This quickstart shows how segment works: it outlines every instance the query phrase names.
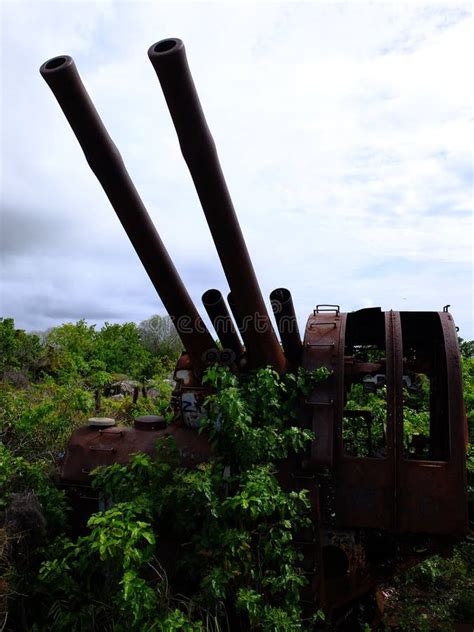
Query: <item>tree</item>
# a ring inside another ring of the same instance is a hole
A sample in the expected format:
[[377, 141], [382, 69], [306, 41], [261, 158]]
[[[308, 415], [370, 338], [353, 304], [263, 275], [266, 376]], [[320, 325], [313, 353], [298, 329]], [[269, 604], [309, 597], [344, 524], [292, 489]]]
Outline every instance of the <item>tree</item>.
[[102, 361], [105, 366], [105, 370], [111, 373], [121, 373], [139, 379], [153, 375], [153, 358], [149, 352], [142, 343], [139, 330], [135, 323], [116, 324], [106, 323], [96, 337], [96, 359]]
[[67, 323], [54, 328], [49, 331], [46, 337], [46, 345], [55, 351], [55, 370], [63, 381], [67, 381], [71, 378], [75, 379], [87, 376], [90, 370], [89, 362], [95, 357], [95, 344], [97, 336], [94, 325], [89, 326], [83, 318], [75, 324]]
[[460, 352], [462, 357], [465, 358], [473, 358], [474, 356], [474, 342], [473, 340], [469, 341], [462, 339], [464, 338], [459, 337], [458, 339]]
[[150, 319], [142, 321], [139, 326], [140, 337], [143, 344], [153, 355], [165, 356], [175, 361], [183, 349], [182, 343], [176, 331], [174, 324], [169, 316], [154, 315]]
[[14, 322], [12, 318], [0, 318], [0, 372], [4, 372], [9, 367], [11, 367], [15, 360], [16, 337], [15, 333]]
[[31, 334], [27, 334], [24, 330], [16, 329], [12, 318], [0, 318], [0, 374], [4, 375], [5, 371], [10, 370], [15, 370], [30, 373], [34, 371], [42, 352], [42, 348], [39, 337]]

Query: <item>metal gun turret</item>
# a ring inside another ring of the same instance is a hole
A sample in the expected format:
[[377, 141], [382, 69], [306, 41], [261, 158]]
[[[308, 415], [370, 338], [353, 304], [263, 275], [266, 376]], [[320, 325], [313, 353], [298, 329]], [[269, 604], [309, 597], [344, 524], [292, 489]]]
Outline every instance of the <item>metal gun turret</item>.
[[[376, 307], [343, 314], [338, 305], [317, 305], [309, 317], [302, 342], [292, 298], [287, 288], [274, 289], [270, 297], [282, 346], [277, 340], [226, 185], [213, 140], [203, 114], [181, 40], [168, 38], [155, 44], [147, 51], [163, 90], [184, 157], [194, 182], [231, 291], [227, 298], [233, 320], [219, 290], [211, 289], [203, 294], [202, 301], [224, 350], [218, 350], [181, 280], [137, 192], [80, 79], [72, 59], [64, 55], [44, 63], [40, 72], [52, 89], [84, 151], [87, 160], [104, 189], [178, 331], [186, 351], [176, 366], [174, 402], [177, 421], [166, 428], [156, 421], [142, 420], [125, 434], [119, 451], [106, 451], [110, 462], [127, 460], [132, 446], [141, 445], [151, 453], [155, 442], [139, 433], [174, 434], [185, 468], [212, 457], [205, 435], [197, 433], [208, 389], [199, 379], [206, 364], [217, 361], [231, 365], [237, 373], [269, 365], [282, 374], [286, 369], [327, 369], [327, 376], [297, 406], [291, 422], [312, 430], [315, 438], [304, 452], [280, 464], [279, 479], [290, 489], [309, 489], [315, 537], [299, 542], [308, 576], [308, 600], [331, 611], [370, 590], [379, 582], [423, 558], [406, 545], [413, 533], [425, 538], [432, 550], [447, 537], [463, 535], [468, 527], [465, 451], [466, 445], [466, 421], [463, 404], [460, 357], [454, 321], [446, 308], [438, 312], [385, 312]], [[85, 484], [83, 473], [98, 465], [100, 452], [81, 452], [78, 447], [99, 443], [96, 427], [77, 430], [70, 442], [62, 478], [72, 487]], [[425, 434], [410, 438], [406, 414], [409, 384], [415, 390], [417, 382], [424, 387]], [[376, 410], [362, 404], [353, 396], [369, 385], [373, 394], [379, 388]], [[109, 429], [103, 441], [117, 442], [122, 432]]]

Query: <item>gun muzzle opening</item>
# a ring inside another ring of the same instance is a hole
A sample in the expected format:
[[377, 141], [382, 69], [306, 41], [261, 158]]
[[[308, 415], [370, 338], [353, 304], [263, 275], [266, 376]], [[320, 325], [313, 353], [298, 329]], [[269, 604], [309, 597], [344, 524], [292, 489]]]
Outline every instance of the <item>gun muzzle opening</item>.
[[152, 54], [158, 55], [166, 53], [178, 47], [182, 46], [182, 40], [175, 38], [169, 38], [160, 41], [150, 47], [149, 51], [149, 55]]
[[285, 305], [291, 299], [291, 295], [288, 289], [284, 288], [278, 288], [271, 293], [270, 298], [273, 310], [275, 314], [281, 312], [281, 306]]
[[67, 60], [67, 58], [65, 57], [60, 56], [52, 59], [46, 63], [45, 68], [47, 70], [52, 70], [57, 68], [63, 65]]
[[40, 70], [41, 75], [44, 76], [60, 69], [66, 66], [69, 66], [74, 63], [72, 58], [67, 55], [61, 55], [50, 59], [41, 65]]
[[222, 301], [222, 295], [220, 291], [216, 289], [208, 289], [202, 296], [202, 300], [205, 306], [214, 306]]

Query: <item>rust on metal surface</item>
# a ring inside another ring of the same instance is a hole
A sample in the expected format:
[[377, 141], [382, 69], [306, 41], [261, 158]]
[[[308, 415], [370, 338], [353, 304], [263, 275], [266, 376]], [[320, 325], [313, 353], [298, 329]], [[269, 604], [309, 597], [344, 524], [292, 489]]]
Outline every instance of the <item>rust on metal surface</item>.
[[330, 312], [319, 312], [315, 311], [308, 321], [305, 334], [302, 366], [309, 371], [323, 367], [327, 368], [330, 373], [328, 378], [318, 383], [309, 397], [305, 402], [305, 411], [306, 425], [314, 431], [316, 439], [312, 442], [310, 460], [306, 464], [307, 468], [324, 466], [329, 467], [334, 466], [336, 424], [342, 416], [343, 396], [344, 338], [346, 315], [340, 314], [339, 309], [335, 309]]
[[287, 359], [292, 367], [300, 365], [302, 350], [302, 344], [295, 311], [291, 294], [287, 288], [279, 288], [272, 291], [270, 295], [270, 299], [284, 352]]
[[68, 443], [61, 471], [60, 485], [65, 491], [71, 503], [72, 512], [70, 519], [72, 532], [77, 535], [85, 533], [88, 518], [94, 513], [105, 510], [109, 505], [108, 499], [104, 498], [91, 486], [92, 480], [91, 474], [96, 468], [117, 463], [124, 465], [130, 461], [134, 454], [141, 453], [154, 457], [157, 441], [172, 438], [180, 456], [182, 466], [190, 469], [211, 458], [212, 451], [207, 439], [190, 428], [175, 423], [163, 428], [162, 418], [151, 416], [137, 418], [135, 427], [116, 426], [102, 429], [85, 426], [75, 430]]
[[69, 55], [52, 58], [40, 67], [41, 74], [51, 89], [74, 132], [84, 152], [87, 161], [103, 188], [164, 305], [174, 322], [184, 346], [193, 359], [194, 370], [200, 371], [205, 364], [202, 358], [208, 349], [215, 347], [214, 342], [196, 309], [123, 163], [120, 153], [110, 137], [83, 84], [73, 60]]
[[131, 453], [142, 452], [149, 455], [153, 454], [155, 443], [160, 433], [137, 430], [132, 428], [116, 426], [102, 430], [94, 427], [85, 426], [80, 428], [73, 433], [67, 447], [61, 475], [63, 481], [86, 484], [90, 482], [90, 474], [95, 468], [116, 463], [124, 464], [129, 462]]
[[[430, 430], [429, 445], [424, 453], [408, 459], [401, 449], [397, 452], [397, 529], [402, 532], [438, 533], [455, 535], [466, 533], [468, 522], [466, 469], [466, 418], [464, 410], [460, 357], [456, 332], [451, 314], [444, 312], [401, 313], [401, 321], [406, 330], [404, 342], [416, 366], [421, 356], [425, 355], [424, 364], [429, 367], [427, 372], [430, 384]], [[403, 443], [403, 416], [401, 412], [398, 433], [398, 445]]]
[[[335, 524], [342, 528], [377, 528], [402, 533], [420, 533], [436, 535], [454, 535], [466, 533], [468, 526], [465, 457], [466, 424], [463, 403], [459, 353], [455, 328], [450, 314], [446, 312], [386, 312], [373, 308], [345, 315], [335, 308], [333, 313], [318, 310], [309, 318], [306, 330], [303, 366], [309, 370], [323, 365], [333, 373], [329, 379], [318, 384], [313, 394], [306, 402], [305, 425], [312, 428], [316, 436], [306, 467], [329, 467], [332, 472], [332, 483], [327, 488], [321, 502], [329, 508]], [[417, 440], [409, 453], [404, 433], [404, 392], [412, 374], [424, 373], [429, 381], [430, 399], [430, 437]], [[374, 446], [371, 411], [344, 410], [345, 400], [352, 384], [363, 379], [371, 374], [382, 377], [386, 395], [386, 418], [383, 431], [383, 445]], [[367, 437], [367, 454], [363, 456], [348, 454], [343, 434], [344, 423], [347, 418], [360, 419]], [[358, 359], [354, 354], [365, 348], [381, 357], [376, 363]]]
[[210, 458], [211, 452], [209, 444], [206, 438], [187, 427], [176, 424], [172, 424], [163, 428], [161, 423], [159, 429], [145, 427], [143, 419], [136, 427], [117, 426], [101, 430], [85, 426], [78, 429], [72, 435], [67, 447], [61, 474], [63, 482], [90, 483], [90, 474], [95, 468], [116, 463], [125, 464], [129, 462], [131, 455], [140, 452], [150, 455], [154, 455], [156, 441], [162, 438], [173, 437], [185, 467], [192, 467]]
[[184, 467], [194, 467], [200, 463], [208, 460], [212, 453], [207, 438], [186, 427], [176, 424], [171, 424], [163, 428], [161, 423], [158, 429], [146, 427], [142, 419], [141, 423], [132, 428], [125, 426], [118, 426], [101, 430], [84, 426], [78, 429], [72, 434], [67, 447], [61, 474], [62, 483], [91, 483], [90, 473], [97, 468], [115, 463], [125, 464], [129, 462], [131, 455], [141, 452], [152, 456], [155, 452], [156, 440], [173, 437]]
[[280, 372], [285, 371], [286, 361], [273, 329], [224, 177], [218, 157], [214, 141], [209, 130], [189, 68], [183, 42], [178, 39], [165, 39], [151, 46], [148, 54], [159, 80], [177, 133], [182, 153], [191, 174], [225, 274], [244, 324], [242, 334], [251, 368], [270, 365]]
[[[335, 476], [335, 520], [340, 527], [364, 527], [394, 529], [394, 492], [395, 476], [393, 439], [394, 435], [394, 416], [396, 412], [393, 389], [393, 385], [402, 379], [399, 375], [395, 376], [395, 368], [392, 361], [392, 312], [372, 311], [364, 315], [371, 328], [369, 338], [356, 336], [359, 328], [351, 324], [351, 315], [348, 315], [348, 338], [346, 347], [350, 348], [367, 342], [385, 353], [386, 359], [387, 401], [386, 434], [386, 445], [382, 447], [380, 455], [367, 457], [349, 456], [345, 454], [342, 429], [344, 421], [342, 417], [338, 424], [337, 451], [339, 456]], [[361, 317], [356, 313], [356, 318]]]
[[167, 425], [164, 417], [156, 415], [145, 415], [141, 416], [135, 417], [134, 422], [134, 428], [141, 430], [152, 431], [157, 430], [161, 430], [165, 429]]

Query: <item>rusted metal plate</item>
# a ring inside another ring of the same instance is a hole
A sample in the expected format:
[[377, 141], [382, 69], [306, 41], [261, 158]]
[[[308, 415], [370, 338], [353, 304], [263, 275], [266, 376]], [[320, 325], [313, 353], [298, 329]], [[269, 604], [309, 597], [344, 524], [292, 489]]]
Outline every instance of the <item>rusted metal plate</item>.
[[316, 437], [311, 444], [310, 461], [308, 465], [312, 467], [330, 467], [334, 465], [335, 428], [342, 415], [343, 399], [344, 339], [346, 315], [340, 313], [337, 305], [329, 311], [319, 311], [317, 308], [307, 322], [304, 343], [302, 365], [308, 371], [323, 367], [327, 368], [331, 374], [325, 381], [319, 382], [305, 403], [305, 416]]
[[[440, 343], [441, 353], [436, 355], [437, 362], [430, 368], [432, 381], [442, 392], [441, 403], [435, 410], [438, 414], [438, 422], [444, 425], [447, 432], [446, 460], [406, 459], [401, 448], [397, 454], [397, 527], [400, 532], [415, 532], [454, 535], [468, 533], [468, 519], [465, 458], [465, 440], [466, 422], [462, 392], [462, 379], [456, 331], [451, 315], [445, 312], [438, 313], [438, 334], [434, 328], [430, 342], [432, 347]], [[421, 343], [425, 345], [422, 332], [432, 328], [428, 322], [435, 314], [418, 313], [417, 318], [417, 329], [420, 333]], [[403, 443], [403, 418], [398, 420], [398, 445]], [[431, 433], [436, 432], [432, 426]]]
[[209, 444], [205, 436], [201, 435], [189, 428], [172, 424], [165, 429], [158, 430], [142, 429], [116, 426], [102, 431], [94, 428], [82, 427], [74, 432], [68, 444], [61, 474], [62, 481], [77, 484], [89, 484], [91, 471], [100, 466], [106, 466], [115, 463], [125, 464], [130, 461], [131, 455], [140, 452], [153, 456], [157, 439], [171, 436], [175, 439], [178, 450], [182, 458], [182, 464], [186, 467], [192, 467], [210, 458], [211, 450]]
[[189, 428], [172, 424], [161, 430], [151, 429], [157, 422], [142, 419], [136, 428], [113, 427], [102, 431], [88, 427], [79, 428], [72, 436], [68, 445], [61, 473], [60, 484], [67, 494], [71, 508], [69, 519], [71, 531], [76, 536], [87, 532], [86, 525], [89, 518], [93, 513], [106, 510], [109, 501], [90, 485], [92, 481], [90, 474], [96, 467], [111, 465], [115, 463], [125, 464], [129, 462], [133, 454], [139, 452], [154, 456], [156, 441], [161, 438], [173, 437], [181, 458], [181, 466], [188, 468], [193, 468], [200, 463], [209, 460], [212, 451], [206, 437]]
[[335, 475], [336, 486], [335, 493], [335, 515], [336, 524], [341, 527], [357, 527], [390, 529], [394, 527], [395, 513], [395, 471], [394, 448], [394, 427], [397, 411], [398, 392], [395, 385], [401, 381], [401, 366], [398, 359], [400, 338], [398, 330], [399, 319], [396, 312], [388, 312], [384, 314], [385, 328], [385, 358], [387, 390], [387, 423], [385, 455], [378, 458], [354, 457], [344, 455], [342, 436], [342, 420], [338, 427], [338, 459]]
[[[467, 503], [465, 461], [465, 423], [459, 353], [454, 325], [450, 314], [429, 312], [411, 313], [388, 312], [384, 314], [385, 328], [385, 358], [378, 364], [384, 367], [387, 392], [386, 452], [378, 458], [357, 457], [345, 455], [342, 437], [342, 417], [336, 419], [336, 439], [333, 499], [336, 525], [343, 527], [380, 528], [410, 533], [443, 534], [462, 534], [467, 530]], [[420, 459], [406, 456], [404, 442], [404, 370], [425, 372], [431, 380], [430, 458]], [[346, 363], [350, 380], [358, 373], [357, 363]], [[373, 343], [368, 329], [362, 339]], [[372, 369], [381, 370], [375, 363]], [[443, 452], [447, 455], [440, 459]]]
[[153, 415], [141, 415], [143, 416], [136, 417], [134, 421], [134, 427], [140, 430], [144, 430], [148, 431], [153, 430], [162, 430], [166, 428], [167, 424], [165, 418], [161, 416]]

